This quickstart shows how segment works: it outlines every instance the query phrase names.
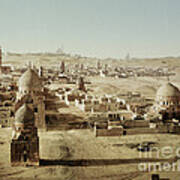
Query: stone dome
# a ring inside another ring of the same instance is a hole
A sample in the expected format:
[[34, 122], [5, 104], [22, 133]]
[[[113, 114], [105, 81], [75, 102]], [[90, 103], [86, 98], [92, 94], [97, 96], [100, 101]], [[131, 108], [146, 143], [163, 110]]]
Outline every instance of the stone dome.
[[15, 125], [16, 123], [19, 124], [25, 124], [29, 123], [27, 124], [31, 123], [30, 124], [34, 122], [35, 117], [34, 116], [34, 112], [30, 109], [32, 108], [29, 108], [27, 104], [25, 104], [19, 108], [15, 114]]
[[157, 94], [157, 96], [162, 97], [180, 97], [180, 92], [178, 88], [171, 83], [167, 83], [163, 85], [158, 89]]
[[33, 70], [29, 68], [28, 69], [20, 78], [19, 81], [19, 90], [22, 91], [37, 91], [42, 89], [42, 84], [40, 79], [37, 73]]

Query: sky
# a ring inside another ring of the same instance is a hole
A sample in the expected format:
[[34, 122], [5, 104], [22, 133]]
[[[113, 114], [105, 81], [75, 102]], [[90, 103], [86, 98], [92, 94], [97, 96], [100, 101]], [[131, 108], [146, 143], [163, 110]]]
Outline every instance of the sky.
[[180, 0], [0, 0], [0, 44], [5, 51], [16, 52], [55, 52], [59, 47], [63, 48], [66, 53], [79, 54], [83, 56], [88, 56], [104, 58], [112, 57], [113, 58], [124, 58], [128, 52], [131, 57], [155, 57], [176, 56], [180, 56]]

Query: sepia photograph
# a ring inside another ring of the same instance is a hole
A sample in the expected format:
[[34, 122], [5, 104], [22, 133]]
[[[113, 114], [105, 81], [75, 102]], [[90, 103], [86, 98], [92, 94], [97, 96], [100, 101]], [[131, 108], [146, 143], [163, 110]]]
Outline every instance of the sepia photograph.
[[180, 0], [174, 0], [0, 0], [0, 153], [0, 180], [180, 180]]

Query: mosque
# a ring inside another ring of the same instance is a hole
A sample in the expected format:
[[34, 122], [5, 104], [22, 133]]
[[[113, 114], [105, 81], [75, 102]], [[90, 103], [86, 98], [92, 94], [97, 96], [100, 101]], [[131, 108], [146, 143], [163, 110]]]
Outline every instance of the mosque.
[[35, 120], [34, 113], [31, 109], [27, 104], [25, 104], [19, 108], [16, 113], [14, 122], [12, 128], [12, 133], [11, 152], [11, 166], [28, 165], [39, 165], [39, 138], [37, 134], [37, 129], [35, 126]]
[[19, 87], [17, 94], [17, 102], [15, 106], [15, 111], [25, 103], [28, 103], [31, 107], [33, 110], [35, 114], [35, 123], [37, 127], [38, 128], [42, 129], [46, 129], [45, 118], [45, 103], [44, 105], [45, 98], [45, 94], [43, 85], [41, 80], [37, 73], [32, 69], [31, 68], [27, 68], [29, 69], [20, 77], [18, 85]]
[[160, 114], [162, 115], [162, 120], [165, 122], [174, 118], [179, 120], [180, 118], [180, 90], [173, 84], [169, 82], [167, 83], [166, 83], [159, 88], [156, 95], [156, 111]]
[[39, 165], [39, 140], [37, 132], [37, 129], [46, 129], [45, 117], [44, 90], [42, 83], [37, 73], [32, 69], [28, 68], [28, 69], [21, 77], [18, 84], [19, 88], [17, 94], [17, 98], [15, 106], [15, 116], [14, 121], [12, 126], [12, 130], [11, 153], [11, 163], [13, 166], [22, 165]]

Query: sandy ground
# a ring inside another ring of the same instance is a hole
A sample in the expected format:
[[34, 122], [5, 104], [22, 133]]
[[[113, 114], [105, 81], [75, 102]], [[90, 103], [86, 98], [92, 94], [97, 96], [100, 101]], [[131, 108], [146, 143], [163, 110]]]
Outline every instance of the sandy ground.
[[[72, 160], [75, 162], [80, 160], [89, 161], [90, 163], [83, 166], [76, 164], [72, 166], [53, 165], [36, 167], [11, 167], [9, 161], [9, 144], [11, 136], [11, 129], [9, 128], [0, 129], [0, 178], [1, 179], [64, 179], [70, 180], [77, 179], [90, 179], [115, 180], [132, 179], [141, 180], [148, 179], [151, 173], [140, 172], [138, 168], [138, 162], [127, 163], [125, 160], [123, 164], [120, 160], [125, 159], [134, 159], [139, 158], [140, 155], [136, 148], [131, 148], [131, 145], [147, 141], [155, 142], [160, 149], [165, 146], [169, 146], [173, 147], [173, 158], [175, 155], [175, 151], [180, 145], [180, 140], [178, 135], [156, 134], [158, 135], [141, 135], [118, 137], [100, 137], [96, 138], [91, 130], [76, 130], [64, 131], [42, 132], [39, 133], [40, 139], [40, 155], [41, 159], [54, 159], [65, 160], [68, 162]], [[179, 171], [173, 172], [160, 172], [161, 177], [170, 177], [174, 180], [178, 180], [178, 175], [180, 175]], [[152, 157], [156, 158], [157, 154], [154, 151]]]

